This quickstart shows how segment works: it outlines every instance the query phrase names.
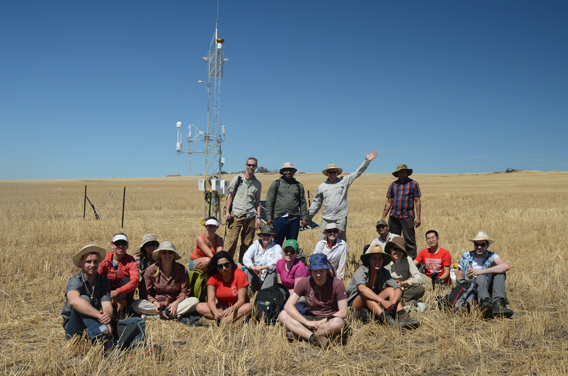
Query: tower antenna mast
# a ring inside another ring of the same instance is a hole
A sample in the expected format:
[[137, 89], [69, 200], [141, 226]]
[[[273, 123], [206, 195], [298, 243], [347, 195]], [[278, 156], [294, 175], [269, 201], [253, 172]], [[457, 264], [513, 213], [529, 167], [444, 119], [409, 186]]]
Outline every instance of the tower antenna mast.
[[[183, 153], [191, 154], [203, 153], [205, 165], [204, 179], [199, 180], [198, 189], [204, 192], [204, 218], [214, 216], [221, 220], [221, 200], [228, 192], [229, 181], [222, 180], [222, 168], [226, 160], [222, 155], [222, 142], [231, 142], [225, 140], [225, 126], [220, 126], [221, 79], [223, 75], [223, 64], [229, 60], [224, 58], [223, 45], [225, 39], [219, 38], [217, 19], [215, 30], [207, 56], [203, 58], [207, 64], [207, 82], [199, 81], [197, 82], [206, 85], [208, 94], [207, 119], [207, 127], [205, 133], [194, 125], [189, 125], [187, 141], [189, 145], [188, 151], [182, 151], [182, 123], [178, 122], [176, 126], [178, 131], [176, 149], [179, 155]], [[203, 141], [205, 145], [203, 151], [196, 151], [191, 148], [193, 141]]]

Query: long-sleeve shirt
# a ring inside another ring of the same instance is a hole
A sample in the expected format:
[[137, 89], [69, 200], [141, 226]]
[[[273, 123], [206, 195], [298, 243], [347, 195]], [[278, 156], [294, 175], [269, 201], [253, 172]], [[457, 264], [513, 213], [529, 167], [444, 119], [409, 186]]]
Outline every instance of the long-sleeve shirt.
[[[98, 272], [109, 280], [112, 289], [117, 291], [118, 295], [121, 296], [128, 294], [135, 290], [139, 284], [139, 272], [138, 265], [133, 256], [127, 254], [123, 256], [116, 269], [113, 265], [113, 257], [114, 251], [106, 254], [105, 258], [99, 265]], [[117, 288], [118, 284], [126, 277], [129, 277], [130, 281], [123, 286]]]
[[347, 217], [348, 207], [347, 200], [348, 190], [350, 186], [366, 169], [369, 165], [370, 161], [365, 159], [362, 165], [357, 170], [357, 171], [347, 176], [343, 176], [336, 179], [333, 183], [327, 180], [319, 186], [313, 202], [309, 209], [309, 219], [312, 219], [319, 210], [324, 202], [325, 201], [323, 212], [323, 218], [327, 220], [338, 220]]
[[283, 258], [282, 248], [276, 243], [273, 240], [264, 251], [259, 240], [256, 240], [246, 251], [243, 257], [243, 263], [248, 269], [252, 266], [261, 266], [268, 265], [269, 269], [263, 269], [260, 278], [263, 282], [268, 272], [275, 272], [277, 261]]
[[326, 239], [325, 239], [318, 242], [314, 250], [313, 254], [319, 253], [323, 253], [326, 255], [329, 262], [335, 270], [337, 278], [343, 279], [346, 267], [347, 247], [346, 242], [341, 239], [337, 239], [336, 243], [331, 247], [329, 245]]
[[369, 267], [362, 265], [355, 272], [349, 285], [346, 290], [348, 298], [347, 298], [350, 303], [359, 294], [358, 285], [365, 285], [371, 289], [377, 295], [387, 287], [391, 287], [395, 289], [400, 289], [400, 287], [392, 277], [389, 271], [383, 267], [379, 269], [377, 278], [374, 286], [369, 286]]
[[[423, 285], [423, 280], [420, 273], [415, 265], [413, 260], [410, 256], [406, 258], [402, 258], [396, 262], [392, 262], [384, 268], [389, 271], [392, 277], [393, 278], [398, 281], [406, 281], [410, 287], [417, 285]], [[406, 288], [401, 288], [404, 290]]]
[[144, 280], [148, 296], [147, 300], [152, 303], [156, 301], [162, 305], [166, 305], [176, 301], [180, 303], [185, 299], [189, 297], [190, 290], [188, 272], [184, 266], [174, 261], [169, 279], [165, 275], [162, 269], [157, 276], [153, 278], [159, 265], [154, 264], [147, 268], [144, 274]]
[[[241, 217], [245, 215], [248, 218], [252, 218], [257, 215], [256, 204], [256, 200], [260, 201], [262, 186], [259, 180], [254, 177], [248, 183], [243, 174], [239, 174], [233, 178], [228, 189], [233, 196], [232, 207], [232, 211], [236, 217]], [[239, 177], [243, 180], [242, 181], [235, 194], [235, 191]]]
[[[289, 185], [282, 177], [272, 183], [267, 193], [266, 200], [266, 219], [276, 219], [288, 214], [289, 220], [296, 220], [300, 215], [302, 220], [308, 220], [308, 215], [307, 206], [303, 184], [294, 179]], [[279, 184], [278, 190], [276, 190], [277, 181]]]

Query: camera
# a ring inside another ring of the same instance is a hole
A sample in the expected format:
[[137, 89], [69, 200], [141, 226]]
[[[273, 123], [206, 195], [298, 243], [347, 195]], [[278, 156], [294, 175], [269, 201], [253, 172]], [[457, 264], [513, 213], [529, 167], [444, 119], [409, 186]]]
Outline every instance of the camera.
[[171, 311], [165, 306], [163, 305], [159, 307], [158, 310], [160, 313], [160, 318], [165, 319], [170, 319], [170, 317]]

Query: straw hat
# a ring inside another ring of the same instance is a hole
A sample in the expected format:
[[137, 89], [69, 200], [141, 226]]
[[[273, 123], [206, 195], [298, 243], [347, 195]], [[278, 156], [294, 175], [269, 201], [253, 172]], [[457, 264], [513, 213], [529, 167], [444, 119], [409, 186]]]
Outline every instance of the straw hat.
[[99, 261], [101, 261], [105, 258], [106, 254], [106, 250], [102, 248], [95, 245], [88, 245], [84, 247], [79, 251], [79, 252], [72, 257], [73, 262], [77, 267], [81, 268], [81, 260], [84, 255], [90, 253], [98, 253], [99, 255]]
[[408, 253], [405, 249], [405, 241], [403, 237], [398, 236], [396, 237], [395, 237], [385, 245], [384, 250], [384, 251], [390, 255], [392, 253], [392, 249], [394, 246], [398, 246], [402, 251], [405, 259], [408, 257]]
[[165, 241], [161, 242], [158, 248], [153, 252], [152, 257], [154, 260], [158, 260], [159, 258], [160, 251], [165, 250], [173, 251], [175, 253], [174, 260], [174, 261], [180, 259], [181, 257], [179, 253], [176, 250], [172, 242], [170, 241]]
[[374, 254], [382, 254], [383, 256], [383, 267], [389, 264], [392, 260], [392, 258], [390, 254], [384, 252], [383, 248], [379, 245], [379, 246], [370, 247], [366, 252], [365, 254], [364, 254], [360, 257], [363, 264], [368, 265], [369, 263], [369, 258]]
[[291, 169], [295, 173], [297, 170], [293, 165], [291, 162], [287, 162], [285, 163], [284, 163], [282, 168], [280, 170], [280, 174], [283, 174], [283, 170], [286, 169]]
[[269, 225], [264, 225], [266, 226], [262, 226], [260, 232], [258, 232], [258, 236], [265, 235], [275, 236], [278, 234], [274, 232], [273, 227]]
[[327, 168], [323, 170], [322, 171], [323, 175], [328, 176], [328, 173], [327, 173], [329, 169], [333, 169], [338, 171], [337, 175], [339, 176], [342, 172], [343, 171], [340, 167], [339, 169], [335, 164], [329, 164]]
[[413, 171], [413, 170], [408, 168], [407, 165], [403, 164], [399, 164], [396, 171], [392, 173], [393, 176], [398, 177], [398, 172], [402, 170], [406, 170], [408, 174], [408, 176], [412, 175]]
[[467, 239], [471, 242], [481, 241], [483, 240], [487, 241], [489, 245], [493, 244], [495, 241], [489, 238], [487, 232], [481, 231], [479, 231], [476, 236], [472, 239]]
[[145, 245], [150, 242], [155, 242], [159, 243], [156, 236], [153, 234], [146, 234], [143, 236], [142, 243], [139, 248], [142, 250]]

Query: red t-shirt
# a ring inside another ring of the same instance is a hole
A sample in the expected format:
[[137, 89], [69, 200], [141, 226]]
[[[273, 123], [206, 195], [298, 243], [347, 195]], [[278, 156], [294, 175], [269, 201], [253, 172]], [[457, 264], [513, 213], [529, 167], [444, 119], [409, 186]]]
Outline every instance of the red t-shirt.
[[347, 298], [345, 286], [341, 280], [328, 275], [325, 283], [321, 286], [317, 286], [317, 285], [312, 277], [304, 278], [297, 283], [294, 288], [294, 292], [299, 296], [305, 296], [307, 306], [310, 314], [317, 317], [328, 317], [339, 311], [338, 302]]
[[[220, 273], [218, 271], [208, 278], [207, 285], [215, 286], [215, 295], [219, 304], [226, 308], [235, 304], [238, 300], [238, 290], [249, 285], [249, 283], [246, 275], [241, 269], [236, 269], [228, 282], [224, 282]], [[246, 302], [249, 302], [249, 298], [247, 294], [246, 298]]]
[[[438, 252], [436, 254], [432, 254], [429, 248], [423, 249], [418, 255], [414, 261], [422, 262], [425, 264], [427, 271], [426, 273], [428, 277], [431, 277], [431, 272], [437, 272], [440, 277], [443, 273], [444, 266], [451, 266], [451, 257], [448, 251], [440, 247]], [[450, 283], [450, 279], [449, 275], [445, 282]]]

